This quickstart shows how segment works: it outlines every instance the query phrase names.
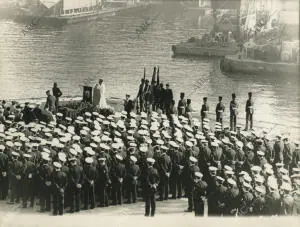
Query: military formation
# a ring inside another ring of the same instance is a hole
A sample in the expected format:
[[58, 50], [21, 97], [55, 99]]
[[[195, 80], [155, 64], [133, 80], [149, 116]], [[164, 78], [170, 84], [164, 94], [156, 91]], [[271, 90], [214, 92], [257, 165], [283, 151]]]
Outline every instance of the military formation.
[[[61, 215], [65, 212], [77, 212], [98, 207], [117, 206], [126, 203], [135, 203], [141, 200], [145, 201], [145, 216], [155, 216], [156, 200], [162, 201], [187, 197], [188, 201], [186, 212], [194, 212], [196, 216], [203, 216], [205, 207], [209, 216], [288, 215], [298, 215], [300, 211], [300, 153], [299, 142], [290, 140], [289, 136], [280, 133], [273, 139], [265, 129], [259, 132], [254, 130], [246, 131], [235, 125], [233, 117], [231, 129], [223, 125], [219, 110], [225, 111], [221, 102], [216, 107], [216, 123], [209, 120], [206, 113], [209, 109], [205, 97], [200, 119], [187, 116], [182, 112], [178, 114], [139, 111], [139, 113], [124, 111], [105, 116], [97, 112], [89, 112], [70, 118], [58, 112], [52, 122], [37, 121], [26, 123], [15, 114], [22, 112], [22, 107], [17, 105], [7, 114], [1, 114], [2, 131], [0, 135], [0, 198], [11, 204], [21, 203], [24, 208], [38, 206], [41, 212], [51, 212], [55, 215]], [[230, 104], [231, 111], [235, 111], [235, 94]], [[246, 113], [253, 104], [251, 99], [247, 101]], [[0, 113], [4, 113], [2, 107]]]

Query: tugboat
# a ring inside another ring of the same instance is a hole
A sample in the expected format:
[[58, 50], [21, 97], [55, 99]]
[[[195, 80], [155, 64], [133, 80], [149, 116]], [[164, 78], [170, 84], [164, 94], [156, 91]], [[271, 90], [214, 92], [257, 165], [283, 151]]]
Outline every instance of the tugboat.
[[[200, 38], [196, 37], [192, 37], [186, 42], [182, 42], [176, 45], [172, 45], [173, 56], [196, 56], [219, 57], [223, 57], [227, 55], [232, 55], [237, 53], [239, 49], [239, 45], [236, 41], [235, 37], [239, 37], [238, 30], [239, 17], [240, 0], [233, 0], [227, 2], [230, 3], [234, 2], [236, 4], [231, 5], [223, 4], [220, 5], [217, 1], [211, 1], [211, 3], [205, 2], [205, 7], [201, 8], [205, 10], [202, 16], [206, 18], [210, 17], [213, 21], [212, 28], [210, 34], [203, 34]], [[199, 6], [204, 4], [203, 1], [199, 1]]]
[[217, 33], [215, 37], [216, 38], [213, 38], [209, 35], [207, 34], [203, 35], [201, 39], [193, 37], [191, 38], [186, 42], [185, 42], [175, 45], [172, 46], [172, 50], [174, 54], [174, 56], [194, 56], [223, 57], [226, 55], [232, 55], [237, 53], [239, 49], [237, 43], [232, 39], [224, 38], [221, 33]]
[[[296, 7], [291, 7], [287, 10], [281, 5], [271, 11], [264, 11], [259, 8], [254, 6], [250, 7], [245, 18], [246, 19], [242, 26], [243, 31], [246, 41], [241, 48], [241, 52], [236, 55], [229, 55], [220, 61], [220, 69], [224, 72], [234, 73], [237, 72], [251, 74], [273, 74], [294, 75], [299, 76], [299, 42], [298, 33], [299, 23], [297, 19], [298, 17], [297, 1], [294, 1]], [[251, 8], [253, 12], [250, 11]]]

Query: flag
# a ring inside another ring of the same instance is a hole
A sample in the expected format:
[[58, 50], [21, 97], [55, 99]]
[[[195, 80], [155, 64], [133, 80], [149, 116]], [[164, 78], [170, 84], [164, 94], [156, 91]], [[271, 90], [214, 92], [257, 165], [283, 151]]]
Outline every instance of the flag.
[[157, 84], [158, 86], [160, 82], [159, 75], [159, 66], [157, 69]]
[[144, 78], [143, 78], [145, 81], [146, 77], [146, 68], [144, 66]]
[[154, 67], [152, 78], [152, 79], [151, 83], [155, 81], [156, 73], [156, 67]]

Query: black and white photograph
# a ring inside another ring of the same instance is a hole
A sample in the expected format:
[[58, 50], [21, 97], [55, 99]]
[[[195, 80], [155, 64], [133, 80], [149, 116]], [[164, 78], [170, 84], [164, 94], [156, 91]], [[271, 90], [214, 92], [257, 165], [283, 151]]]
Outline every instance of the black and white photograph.
[[162, 226], [168, 227], [219, 226], [260, 226], [285, 227], [300, 226], [300, 107], [299, 0], [0, 0], [0, 227], [72, 227], [101, 226], [105, 227]]

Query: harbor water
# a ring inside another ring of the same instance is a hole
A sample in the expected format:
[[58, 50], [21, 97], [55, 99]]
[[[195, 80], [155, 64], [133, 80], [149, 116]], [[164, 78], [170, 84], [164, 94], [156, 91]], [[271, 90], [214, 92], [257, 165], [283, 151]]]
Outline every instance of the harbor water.
[[[289, 77], [285, 75], [247, 75], [243, 74], [225, 75], [220, 72], [219, 59], [172, 58], [171, 45], [184, 41], [193, 36], [199, 36], [206, 31], [204, 27], [205, 23], [199, 16], [199, 12], [195, 11], [187, 12], [179, 3], [169, 4], [150, 6], [148, 11], [123, 14], [97, 21], [71, 25], [60, 28], [41, 28], [24, 31], [25, 25], [15, 23], [11, 21], [0, 20], [0, 100], [7, 99], [44, 98], [46, 90], [52, 88], [53, 82], [57, 82], [62, 91], [64, 96], [76, 97], [82, 95], [82, 85], [93, 85], [102, 77], [105, 83], [108, 97], [124, 97], [126, 93], [136, 96], [140, 80], [143, 75], [143, 68], [146, 67], [147, 78], [151, 79], [153, 67], [158, 65], [160, 69], [160, 78], [163, 83], [169, 83], [174, 92], [176, 103], [180, 92], [185, 92], [187, 98], [191, 98], [195, 110], [199, 110], [204, 96], [208, 96], [208, 102], [213, 113], [219, 94], [223, 97], [228, 112], [231, 93], [235, 92], [240, 105], [240, 114], [244, 117], [245, 105], [248, 91], [253, 91], [255, 106], [255, 120], [277, 123], [296, 128], [300, 126], [299, 115], [299, 77]], [[150, 21], [147, 28], [141, 32], [141, 27], [146, 20]]]

